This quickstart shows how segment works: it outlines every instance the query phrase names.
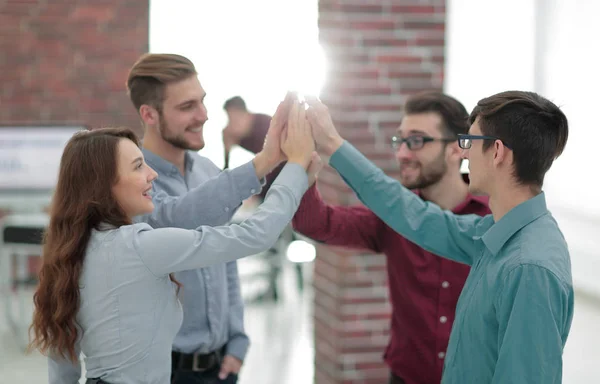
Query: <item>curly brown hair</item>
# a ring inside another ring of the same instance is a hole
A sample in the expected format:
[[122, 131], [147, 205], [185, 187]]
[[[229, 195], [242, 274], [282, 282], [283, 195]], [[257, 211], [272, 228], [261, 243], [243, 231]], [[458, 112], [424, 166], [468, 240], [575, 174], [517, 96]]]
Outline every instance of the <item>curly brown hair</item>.
[[[57, 356], [62, 356], [75, 362], [79, 359], [75, 351], [75, 345], [80, 333], [76, 318], [80, 305], [79, 281], [87, 246], [93, 229], [100, 229], [101, 223], [116, 227], [133, 223], [112, 195], [112, 187], [118, 180], [117, 165], [118, 144], [121, 140], [128, 139], [140, 146], [133, 131], [127, 128], [104, 128], [91, 131], [82, 131], [75, 134], [68, 142], [62, 155], [57, 183], [49, 213], [50, 217], [49, 225], [44, 234], [42, 257], [42, 264], [39, 274], [39, 283], [33, 298], [34, 302], [34, 314], [30, 331], [33, 335], [28, 350], [37, 349], [44, 354], [50, 353]], [[181, 285], [171, 276], [179, 289]]]

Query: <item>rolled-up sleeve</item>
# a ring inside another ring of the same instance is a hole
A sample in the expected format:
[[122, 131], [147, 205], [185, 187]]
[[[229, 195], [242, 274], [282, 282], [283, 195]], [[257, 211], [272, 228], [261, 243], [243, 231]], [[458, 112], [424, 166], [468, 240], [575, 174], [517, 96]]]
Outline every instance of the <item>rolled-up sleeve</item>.
[[149, 270], [157, 276], [180, 271], [201, 268], [218, 263], [228, 262], [264, 251], [273, 245], [292, 218], [308, 185], [306, 170], [297, 164], [287, 164], [273, 184], [265, 200], [253, 215], [241, 223], [217, 227], [201, 226], [193, 230], [170, 228], [152, 229], [149, 225], [141, 224], [134, 226], [133, 243], [138, 254]]

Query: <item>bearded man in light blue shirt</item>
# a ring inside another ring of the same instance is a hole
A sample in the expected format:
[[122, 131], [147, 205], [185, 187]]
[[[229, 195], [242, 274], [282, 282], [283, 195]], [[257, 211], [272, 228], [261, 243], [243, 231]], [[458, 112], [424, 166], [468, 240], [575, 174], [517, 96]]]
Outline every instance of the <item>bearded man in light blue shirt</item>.
[[573, 317], [574, 299], [569, 251], [558, 225], [547, 208], [545, 194], [542, 190], [544, 176], [566, 145], [568, 134], [568, 119], [556, 105], [539, 95], [531, 92], [507, 91], [480, 100], [471, 115], [469, 134], [459, 136], [459, 144], [469, 162], [471, 192], [488, 195], [492, 214], [485, 217], [474, 215], [456, 215], [418, 197], [381, 171], [338, 134], [326, 107], [317, 99], [307, 98], [310, 107], [307, 112], [320, 151], [330, 157], [329, 164], [334, 167], [362, 201], [386, 223], [403, 236], [432, 253], [471, 266], [471, 270], [456, 308], [456, 316], [447, 351], [442, 384], [562, 383], [562, 355]]
[[[200, 219], [198, 212], [199, 205], [208, 225], [221, 225], [228, 222], [242, 200], [262, 191], [261, 180], [283, 160], [278, 149], [269, 158], [269, 152], [259, 153], [253, 161], [237, 169], [223, 172], [213, 163], [196, 152], [204, 147], [203, 127], [208, 118], [204, 100], [206, 93], [199, 81], [194, 65], [185, 57], [176, 55], [146, 54], [131, 67], [127, 83], [129, 95], [145, 126], [143, 153], [147, 162], [159, 175], [153, 187], [162, 194], [162, 204], [158, 205], [153, 215], [140, 219], [155, 227], [172, 226], [183, 228], [196, 228]], [[212, 382], [218, 378], [227, 383], [235, 383], [249, 345], [249, 339], [244, 330], [243, 306], [237, 265], [234, 261], [200, 269], [180, 272], [174, 275], [184, 286], [181, 300], [184, 313], [183, 324], [174, 341], [172, 382], [178, 384]], [[199, 186], [213, 184], [211, 190], [185, 204], [180, 204], [181, 211], [169, 217], [169, 200], [177, 201], [177, 197], [184, 196]], [[224, 179], [220, 186], [215, 180], [220, 177]], [[236, 173], [243, 176], [234, 182]]]

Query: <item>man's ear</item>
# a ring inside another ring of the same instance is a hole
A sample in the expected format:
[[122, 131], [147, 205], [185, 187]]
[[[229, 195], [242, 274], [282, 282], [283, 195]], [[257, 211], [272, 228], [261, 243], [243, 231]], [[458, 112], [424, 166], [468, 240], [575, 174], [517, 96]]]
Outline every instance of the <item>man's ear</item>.
[[158, 124], [160, 116], [156, 108], [153, 107], [146, 104], [143, 104], [139, 109], [139, 115], [143, 122], [146, 126]]
[[447, 152], [449, 159], [453, 161], [459, 162], [463, 159], [462, 155], [463, 151], [458, 144], [458, 140], [457, 140], [447, 144]]
[[494, 151], [494, 165], [498, 166], [499, 165], [503, 162], [507, 160], [508, 154], [508, 148], [499, 140], [495, 140], [493, 147]]

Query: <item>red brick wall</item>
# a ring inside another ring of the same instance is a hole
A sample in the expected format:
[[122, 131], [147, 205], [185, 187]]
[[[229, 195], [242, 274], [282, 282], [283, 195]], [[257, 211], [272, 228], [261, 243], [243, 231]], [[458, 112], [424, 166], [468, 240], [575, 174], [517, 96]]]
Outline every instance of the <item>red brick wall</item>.
[[126, 96], [125, 83], [128, 70], [139, 56], [148, 50], [149, 1], [95, 0], [46, 1], [38, 0], [0, 0], [0, 124], [5, 125], [13, 123], [42, 124], [54, 124], [77, 123], [94, 127], [114, 125], [127, 125], [138, 130], [140, 125], [134, 109]]
[[[328, 60], [327, 82], [320, 98], [327, 105], [341, 134], [392, 176], [397, 168], [389, 141], [401, 118], [400, 109], [406, 96], [422, 90], [441, 89], [443, 84], [445, 7], [445, 0], [384, 0], [378, 1], [352, 0], [319, 0], [319, 17], [320, 39]], [[315, 298], [314, 316], [315, 338], [315, 384], [381, 384], [387, 382], [389, 371], [383, 363], [382, 356], [388, 340], [390, 306], [388, 302], [387, 281], [384, 256], [366, 254], [319, 246], [314, 276]], [[319, 188], [325, 199], [332, 203], [352, 204], [358, 201], [335, 172], [328, 168], [320, 175]]]

